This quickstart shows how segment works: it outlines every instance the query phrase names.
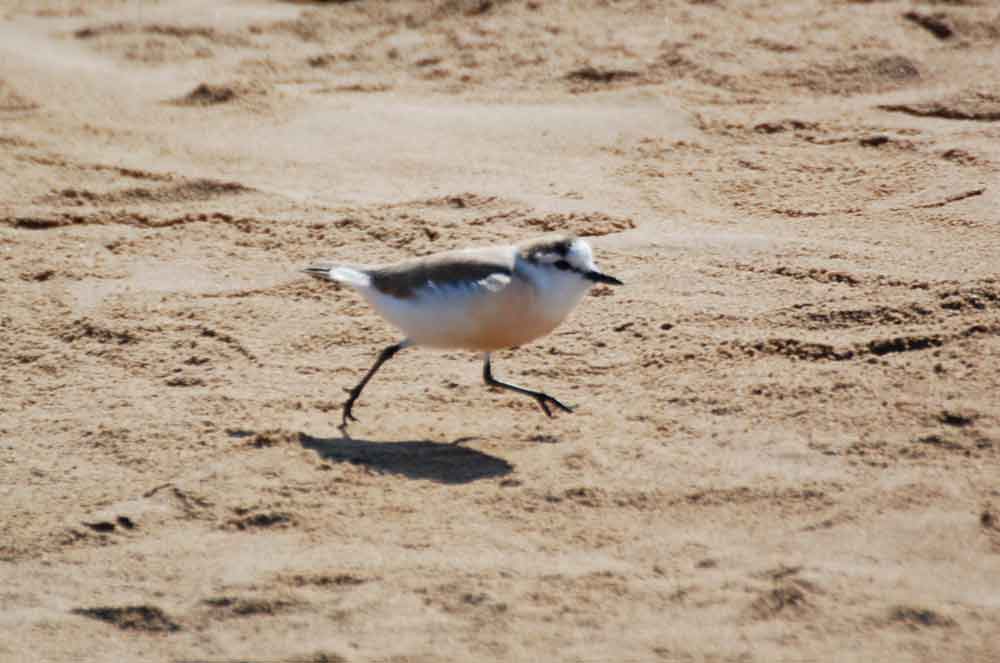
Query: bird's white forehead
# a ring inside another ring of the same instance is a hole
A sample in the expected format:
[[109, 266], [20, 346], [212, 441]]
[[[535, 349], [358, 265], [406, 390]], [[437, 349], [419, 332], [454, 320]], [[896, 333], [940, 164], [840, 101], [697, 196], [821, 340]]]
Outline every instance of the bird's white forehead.
[[590, 245], [585, 241], [579, 238], [558, 238], [553, 240], [538, 242], [533, 246], [529, 244], [526, 250], [531, 260], [537, 263], [550, 264], [565, 261], [569, 263], [576, 269], [585, 271], [594, 269], [593, 254]]
[[593, 253], [591, 248], [588, 243], [581, 239], [577, 239], [572, 242], [567, 253], [566, 260], [572, 265], [579, 268], [591, 268], [593, 265]]

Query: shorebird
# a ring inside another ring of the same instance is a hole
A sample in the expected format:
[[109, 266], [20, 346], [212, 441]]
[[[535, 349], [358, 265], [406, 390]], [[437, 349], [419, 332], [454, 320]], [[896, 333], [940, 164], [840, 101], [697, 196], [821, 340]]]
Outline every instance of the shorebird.
[[402, 340], [383, 349], [370, 369], [354, 387], [346, 390], [349, 396], [343, 406], [341, 429], [346, 429], [349, 421], [357, 421], [351, 410], [367, 384], [383, 364], [405, 348], [415, 346], [483, 352], [483, 378], [486, 384], [533, 397], [547, 416], [552, 417], [550, 405], [569, 413], [571, 408], [550, 395], [496, 379], [491, 372], [491, 352], [501, 349], [520, 346], [548, 334], [565, 319], [593, 284], [623, 285], [619, 280], [596, 269], [590, 244], [574, 236], [560, 235], [539, 238], [511, 245], [450, 251], [376, 267], [348, 266], [325, 261], [302, 270], [315, 277], [347, 285], [358, 291], [381, 316], [404, 333]]

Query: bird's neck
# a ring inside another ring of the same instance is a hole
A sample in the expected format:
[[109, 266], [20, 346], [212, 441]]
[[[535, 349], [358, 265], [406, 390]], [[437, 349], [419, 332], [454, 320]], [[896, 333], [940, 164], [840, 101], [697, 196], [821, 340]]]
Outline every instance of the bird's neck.
[[577, 304], [589, 288], [589, 284], [582, 279], [572, 276], [554, 272], [550, 269], [528, 265], [525, 269], [523, 274], [530, 287], [532, 304], [538, 309], [538, 314], [556, 321], [563, 320]]

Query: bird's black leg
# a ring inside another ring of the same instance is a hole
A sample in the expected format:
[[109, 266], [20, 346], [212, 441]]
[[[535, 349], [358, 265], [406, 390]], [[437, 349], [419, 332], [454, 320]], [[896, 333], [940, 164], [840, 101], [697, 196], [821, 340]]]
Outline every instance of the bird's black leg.
[[357, 385], [350, 389], [345, 389], [350, 396], [343, 407], [341, 429], [346, 429], [349, 421], [357, 421], [352, 412], [353, 405], [359, 397], [366, 385], [383, 364], [390, 359], [397, 353], [411, 344], [408, 339], [398, 343], [387, 347], [381, 351], [374, 364]]
[[552, 414], [548, 406], [549, 402], [565, 412], [572, 412], [572, 409], [555, 398], [543, 392], [536, 391], [498, 380], [493, 377], [491, 369], [491, 358], [489, 352], [484, 355], [483, 379], [487, 385], [499, 387], [517, 392], [531, 397], [535, 399], [547, 416], [551, 417]]

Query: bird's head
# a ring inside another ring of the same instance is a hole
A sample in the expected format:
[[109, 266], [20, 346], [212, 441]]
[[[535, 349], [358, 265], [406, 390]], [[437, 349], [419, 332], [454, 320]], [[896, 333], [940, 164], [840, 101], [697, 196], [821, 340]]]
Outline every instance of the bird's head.
[[519, 256], [530, 265], [558, 280], [579, 280], [583, 286], [601, 283], [618, 286], [623, 284], [620, 280], [600, 271], [595, 264], [591, 247], [585, 240], [573, 236], [559, 235], [532, 240], [518, 245]]

